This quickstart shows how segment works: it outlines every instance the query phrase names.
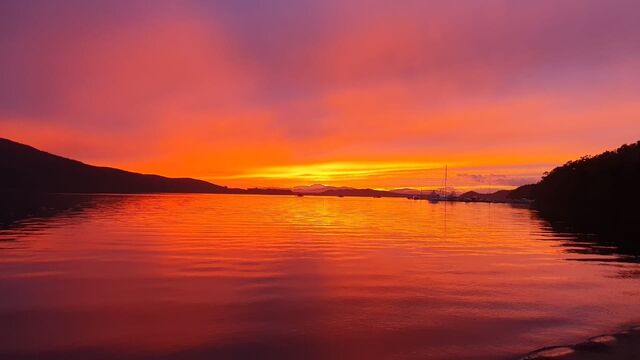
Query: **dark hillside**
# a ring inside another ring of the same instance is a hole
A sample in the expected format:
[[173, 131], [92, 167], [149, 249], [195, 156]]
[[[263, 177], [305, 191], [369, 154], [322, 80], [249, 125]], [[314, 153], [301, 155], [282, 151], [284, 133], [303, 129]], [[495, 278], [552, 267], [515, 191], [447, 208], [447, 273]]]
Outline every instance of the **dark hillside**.
[[100, 167], [88, 165], [81, 162], [54, 155], [34, 148], [5, 139], [0, 138], [0, 190], [17, 190], [35, 192], [86, 193], [157, 193], [161, 192], [190, 193], [224, 193], [237, 192], [237, 189], [231, 189], [199, 180], [187, 178], [171, 178], [155, 175], [140, 174], [107, 167]]
[[613, 151], [608, 151], [596, 156], [587, 156], [556, 168], [544, 176], [535, 188], [535, 207], [547, 218], [561, 220], [580, 230], [613, 233], [629, 233], [640, 234], [640, 227], [637, 223], [640, 218], [640, 141], [630, 145], [625, 145]]

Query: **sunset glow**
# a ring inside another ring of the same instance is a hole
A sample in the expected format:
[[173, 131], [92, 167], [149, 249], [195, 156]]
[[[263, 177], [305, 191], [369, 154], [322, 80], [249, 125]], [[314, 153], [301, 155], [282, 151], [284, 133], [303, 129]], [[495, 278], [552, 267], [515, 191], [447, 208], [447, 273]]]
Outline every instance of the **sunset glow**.
[[2, 1], [0, 11], [0, 136], [89, 163], [178, 177], [195, 177], [231, 187], [285, 187], [317, 183], [374, 188], [428, 188], [440, 185], [444, 165], [449, 165], [451, 186], [460, 189], [508, 189], [538, 180], [544, 171], [582, 155], [594, 154], [640, 138], [640, 29], [637, 18], [640, 8], [638, 1], [567, 0], [563, 1], [367, 1], [276, 1], [267, 3], [246, 0], [238, 1], [125, 2], [45, 1], [34, 7], [19, 1]]

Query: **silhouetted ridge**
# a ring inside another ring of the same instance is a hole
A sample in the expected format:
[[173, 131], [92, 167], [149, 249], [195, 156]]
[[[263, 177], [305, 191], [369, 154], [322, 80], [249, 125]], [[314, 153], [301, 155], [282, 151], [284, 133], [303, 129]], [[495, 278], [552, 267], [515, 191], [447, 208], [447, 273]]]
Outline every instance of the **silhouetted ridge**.
[[324, 191], [320, 193], [316, 193], [315, 195], [330, 196], [342, 196], [369, 197], [405, 197], [405, 195], [381, 190], [367, 189], [345, 188], [338, 189], [331, 189]]
[[526, 184], [528, 185], [523, 185], [509, 192], [507, 196], [508, 199], [515, 199], [513, 200], [522, 199], [528, 199], [530, 200], [535, 199], [535, 193], [537, 184]]
[[621, 232], [640, 233], [637, 223], [639, 214], [638, 209], [640, 202], [640, 141], [633, 144], [623, 146], [613, 151], [608, 151], [596, 156], [587, 156], [556, 168], [547, 174], [543, 178], [535, 187], [535, 205], [545, 217], [564, 221], [577, 229], [589, 231], [614, 233]]
[[48, 153], [23, 144], [0, 138], [0, 190], [16, 190], [50, 192], [85, 193], [168, 193], [172, 192], [183, 193], [234, 193], [242, 191], [209, 183], [205, 181], [188, 178], [171, 178], [155, 175], [140, 174], [112, 168], [94, 166]]
[[473, 191], [469, 191], [461, 194], [458, 198], [465, 199], [470, 199], [482, 201], [501, 202], [509, 200], [508, 195], [512, 192], [508, 190], [500, 190], [493, 193], [484, 194]]
[[242, 193], [248, 194], [263, 195], [294, 195], [294, 191], [293, 193], [290, 189], [267, 188], [266, 188], [249, 188], [245, 190], [242, 190]]

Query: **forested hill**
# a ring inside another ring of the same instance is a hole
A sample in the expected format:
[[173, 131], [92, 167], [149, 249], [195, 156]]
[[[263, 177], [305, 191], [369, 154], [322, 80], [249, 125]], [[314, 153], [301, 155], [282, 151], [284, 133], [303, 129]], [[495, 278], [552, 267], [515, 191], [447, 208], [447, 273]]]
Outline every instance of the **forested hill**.
[[586, 156], [554, 169], [543, 177], [533, 190], [535, 205], [544, 216], [565, 221], [577, 228], [592, 231], [612, 233], [640, 233], [640, 227], [637, 223], [640, 218], [640, 141], [633, 144], [624, 145], [614, 151], [608, 151], [596, 156]]

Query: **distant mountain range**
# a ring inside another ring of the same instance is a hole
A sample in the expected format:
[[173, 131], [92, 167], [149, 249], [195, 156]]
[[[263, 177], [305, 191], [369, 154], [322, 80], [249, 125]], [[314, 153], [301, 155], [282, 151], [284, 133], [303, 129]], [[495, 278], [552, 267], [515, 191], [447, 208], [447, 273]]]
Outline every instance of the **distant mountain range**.
[[[251, 188], [247, 189], [231, 188], [191, 178], [172, 178], [156, 175], [135, 173], [114, 168], [94, 166], [45, 152], [32, 147], [6, 139], [0, 138], [0, 190], [15, 190], [57, 193], [201, 193], [234, 194], [293, 195], [322, 196], [398, 197], [402, 197], [420, 194], [420, 190], [407, 188], [390, 190], [361, 189], [348, 187], [340, 187], [317, 184], [306, 186], [297, 186], [291, 189], [275, 188]], [[504, 201], [509, 192], [505, 190], [494, 194], [466, 193], [467, 197], [483, 201]]]
[[374, 197], [401, 197], [406, 196], [406, 194], [398, 193], [393, 190], [388, 191], [371, 189], [361, 189], [349, 187], [341, 187], [329, 186], [321, 184], [315, 184], [307, 186], [297, 186], [291, 189], [295, 194], [311, 195], [334, 196], [351, 196]]
[[512, 191], [508, 190], [500, 190], [493, 193], [486, 194], [473, 191], [466, 192], [459, 195], [459, 198], [464, 199], [469, 199], [481, 201], [498, 202], [505, 202], [509, 200], [509, 196]]
[[418, 189], [408, 188], [402, 188], [398, 189], [395, 189], [389, 190], [390, 192], [400, 194], [406, 195], [408, 196], [421, 194], [423, 192], [422, 191]]
[[354, 188], [346, 187], [341, 187], [329, 186], [321, 184], [312, 184], [314, 185], [300, 186], [296, 186], [291, 189], [294, 193], [309, 194], [319, 194], [329, 190], [348, 190]]

